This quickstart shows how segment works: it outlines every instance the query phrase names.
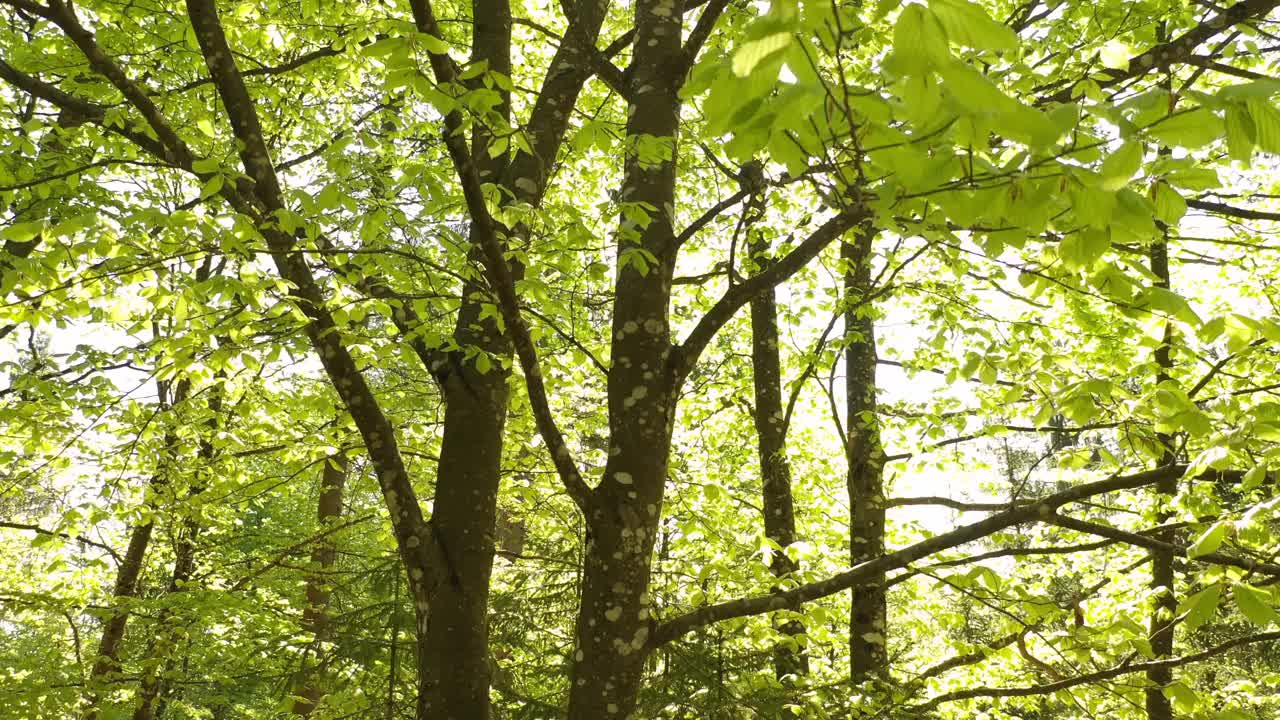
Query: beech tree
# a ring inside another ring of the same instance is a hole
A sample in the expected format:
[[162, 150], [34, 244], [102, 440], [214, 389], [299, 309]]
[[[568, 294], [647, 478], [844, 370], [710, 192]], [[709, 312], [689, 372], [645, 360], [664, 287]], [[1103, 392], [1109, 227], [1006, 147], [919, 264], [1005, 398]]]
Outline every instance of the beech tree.
[[7, 644], [3, 712], [20, 717], [569, 717], [1123, 716], [1261, 718], [1277, 712], [1277, 464], [1276, 257], [1271, 169], [1280, 146], [1272, 2], [808, 1], [638, 0], [628, 3], [281, 2], [0, 0], [0, 95], [6, 131], [0, 174], [4, 461], [0, 627]]

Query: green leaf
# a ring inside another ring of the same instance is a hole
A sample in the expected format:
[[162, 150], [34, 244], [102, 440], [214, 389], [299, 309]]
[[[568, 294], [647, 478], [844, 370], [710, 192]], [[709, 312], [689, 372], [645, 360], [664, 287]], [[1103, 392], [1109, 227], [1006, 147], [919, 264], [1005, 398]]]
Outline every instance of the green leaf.
[[786, 49], [793, 41], [793, 35], [789, 32], [778, 32], [745, 43], [735, 52], [732, 62], [732, 72], [739, 77], [744, 77], [748, 75], [764, 60], [770, 56]]
[[1215, 552], [1225, 540], [1228, 524], [1223, 521], [1216, 522], [1189, 546], [1187, 552], [1187, 558], [1197, 558]]
[[1253, 119], [1243, 104], [1233, 103], [1227, 107], [1225, 118], [1225, 125], [1227, 145], [1231, 159], [1246, 163], [1252, 158], [1255, 143], [1256, 129]]
[[1280, 112], [1267, 99], [1251, 97], [1246, 100], [1246, 104], [1255, 129], [1255, 142], [1260, 150], [1271, 153], [1280, 153]]
[[1223, 587], [1221, 583], [1215, 583], [1184, 599], [1177, 608], [1178, 614], [1186, 616], [1184, 623], [1189, 631], [1193, 631], [1207, 622], [1213, 617], [1220, 602]]
[[1151, 199], [1155, 209], [1156, 218], [1168, 225], [1173, 225], [1179, 222], [1186, 212], [1187, 208], [1186, 200], [1172, 186], [1165, 182], [1159, 181], [1152, 185], [1151, 192]]
[[1104, 256], [1111, 246], [1110, 232], [1101, 229], [1088, 228], [1063, 238], [1060, 253], [1062, 258], [1069, 268], [1076, 270], [1088, 268]]
[[899, 14], [894, 27], [893, 56], [894, 61], [904, 73], [910, 75], [919, 74], [933, 67], [947, 63], [950, 56], [945, 32], [935, 15], [929, 12], [921, 5], [913, 4], [905, 7]]
[[1144, 147], [1142, 143], [1135, 141], [1126, 141], [1120, 148], [1105, 159], [1099, 169], [1099, 173], [1101, 177], [1101, 187], [1105, 190], [1113, 191], [1125, 186], [1139, 169], [1144, 155]]
[[1165, 180], [1175, 187], [1191, 190], [1206, 190], [1218, 188], [1222, 185], [1216, 170], [1209, 168], [1183, 168], [1170, 171], [1163, 176]]
[[45, 225], [44, 221], [33, 221], [29, 222], [20, 222], [12, 224], [0, 229], [0, 237], [17, 242], [22, 243], [30, 241], [42, 233], [45, 229]]
[[1115, 213], [1118, 202], [1116, 194], [1099, 188], [1094, 180], [1097, 176], [1087, 172], [1085, 179], [1090, 182], [1073, 183], [1071, 187], [1071, 196], [1073, 213], [1080, 224], [1097, 229], [1107, 228]]
[[450, 48], [449, 44], [437, 36], [426, 33], [419, 33], [414, 36], [415, 41], [429, 53], [437, 55], [444, 55], [448, 54]]
[[1173, 114], [1149, 127], [1147, 133], [1165, 145], [1184, 147], [1194, 149], [1203, 147], [1217, 140], [1223, 133], [1223, 124], [1216, 114], [1203, 106], [1187, 111]]
[[1271, 595], [1265, 591], [1241, 582], [1235, 582], [1232, 588], [1232, 595], [1241, 613], [1249, 620], [1255, 624], [1262, 626], [1273, 624], [1280, 624], [1280, 616], [1271, 605]]
[[1117, 40], [1108, 41], [1101, 49], [1099, 55], [1102, 65], [1107, 68], [1127, 71], [1130, 59], [1134, 53], [1132, 49], [1124, 43]]
[[1002, 51], [1015, 50], [1018, 46], [1018, 36], [1007, 26], [992, 19], [983, 8], [966, 0], [932, 0], [929, 7], [946, 31], [950, 41], [956, 44], [977, 49]]
[[1242, 490], [1247, 491], [1259, 486], [1266, 477], [1268, 466], [1265, 464], [1257, 464], [1245, 473], [1240, 486]]
[[1187, 300], [1180, 295], [1164, 288], [1152, 287], [1147, 290], [1147, 300], [1152, 310], [1164, 313], [1180, 321], [1197, 326], [1203, 322], [1191, 307]]
[[1178, 710], [1185, 713], [1193, 711], [1199, 703], [1199, 696], [1192, 688], [1181, 682], [1174, 682], [1163, 689], [1164, 695], [1170, 699]]
[[968, 111], [977, 113], [1006, 112], [1019, 106], [987, 77], [966, 63], [956, 61], [938, 69], [948, 91], [957, 102]]

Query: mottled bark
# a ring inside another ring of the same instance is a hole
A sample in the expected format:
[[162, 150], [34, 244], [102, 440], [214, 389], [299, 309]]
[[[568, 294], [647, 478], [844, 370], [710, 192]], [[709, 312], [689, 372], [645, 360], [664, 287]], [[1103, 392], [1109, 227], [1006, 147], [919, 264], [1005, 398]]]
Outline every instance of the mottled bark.
[[[295, 698], [292, 707], [293, 714], [308, 717], [326, 693], [321, 671], [325, 664], [324, 646], [332, 637], [329, 610], [331, 593], [329, 572], [333, 567], [336, 557], [336, 543], [327, 535], [318, 539], [312, 549], [310, 560], [313, 573], [307, 577], [305, 591], [306, 606], [303, 611], [302, 630], [314, 639], [304, 654], [293, 694]], [[345, 453], [337, 453], [324, 461], [317, 503], [317, 528], [322, 532], [339, 521], [342, 515], [344, 492], [349, 466], [349, 456]]]
[[[1154, 604], [1149, 624], [1149, 637], [1153, 658], [1158, 661], [1172, 656], [1174, 648], [1174, 619], [1177, 614], [1177, 598], [1175, 592], [1174, 550], [1162, 548], [1151, 550], [1151, 587]], [[1147, 671], [1147, 678], [1151, 685], [1145, 692], [1145, 704], [1148, 720], [1172, 720], [1174, 715], [1171, 703], [1162, 690], [1174, 680], [1172, 667], [1158, 666]], [[1149, 250], [1150, 268], [1157, 279], [1154, 285], [1166, 289], [1171, 287], [1167, 235], [1153, 242]], [[1156, 385], [1170, 380], [1172, 328], [1166, 323], [1161, 344], [1155, 349]], [[1171, 475], [1156, 485], [1158, 507], [1165, 508], [1177, 491], [1177, 476]], [[1174, 464], [1173, 437], [1159, 433], [1156, 437], [1162, 448], [1161, 466]], [[1152, 538], [1171, 545], [1176, 541], [1176, 531], [1171, 528], [1154, 531]], [[1163, 509], [1157, 512], [1157, 523], [1164, 524], [1171, 514]]]
[[454, 338], [460, 346], [478, 347], [498, 357], [489, 373], [478, 373], [473, 363], [456, 363], [442, 385], [446, 396], [445, 426], [431, 525], [446, 564], [446, 579], [436, 589], [417, 642], [420, 668], [419, 718], [489, 718], [489, 687], [487, 606], [494, 551], [494, 531], [508, 393], [510, 345], [491, 320], [479, 320], [481, 302], [488, 299], [477, 286], [467, 288], [475, 297], [461, 306]]
[[[766, 537], [784, 549], [795, 541], [796, 532], [792, 490], [792, 475], [787, 453], [781, 381], [782, 376], [778, 338], [778, 326], [775, 290], [771, 287], [751, 299], [752, 357], [754, 395], [754, 422], [757, 434], [762, 490], [763, 519]], [[773, 654], [775, 674], [780, 679], [808, 673], [808, 658], [799, 639], [805, 632], [804, 624], [797, 619], [779, 623], [778, 630], [794, 639], [776, 647]], [[770, 568], [775, 576], [782, 578], [796, 571], [796, 565], [785, 552], [774, 552]], [[750, 246], [756, 265], [762, 269], [769, 264], [767, 239], [754, 232]]]
[[[884, 453], [880, 438], [876, 378], [877, 355], [872, 308], [868, 299], [871, 289], [872, 228], [864, 223], [855, 236], [842, 245], [845, 295], [846, 429], [847, 484], [850, 506], [850, 557], [852, 567], [884, 554], [885, 513], [883, 487]], [[853, 588], [851, 593], [850, 642], [851, 681], [857, 683], [867, 678], [887, 675], [886, 632], [887, 611], [884, 575], [880, 574]]]
[[[418, 717], [457, 720], [486, 720], [490, 717], [487, 608], [494, 551], [494, 533], [507, 405], [511, 346], [494, 317], [484, 317], [483, 306], [493, 302], [488, 290], [479, 281], [466, 282], [453, 336], [458, 347], [478, 350], [492, 356], [491, 370], [483, 373], [455, 352], [444, 367], [435, 369], [445, 398], [443, 437], [430, 527], [445, 563], [445, 579], [434, 589], [429, 608], [418, 611]], [[511, 76], [511, 8], [508, 0], [473, 0], [472, 61], [486, 63], [490, 70]], [[483, 123], [475, 123], [472, 134], [472, 155], [478, 175], [486, 182], [501, 182], [508, 163], [508, 153], [489, 154], [491, 136]], [[508, 119], [510, 115], [510, 95], [504, 91], [494, 112]], [[470, 228], [473, 248], [479, 244], [474, 235], [485, 230], [473, 223]], [[472, 260], [480, 267], [480, 252], [472, 251]]]
[[[645, 203], [654, 210], [643, 229], [624, 220], [619, 231], [619, 251], [612, 326], [612, 362], [607, 383], [610, 438], [609, 457], [588, 518], [589, 532], [576, 633], [577, 646], [570, 673], [569, 720], [604, 720], [629, 717], [634, 709], [648, 651], [653, 618], [648, 593], [653, 550], [663, 505], [675, 404], [668, 309], [676, 249], [672, 215], [675, 201], [676, 151], [680, 104], [678, 95], [684, 58], [681, 47], [682, 3], [677, 0], [643, 0], [635, 5], [635, 54], [630, 73], [630, 111], [626, 131], [628, 139], [649, 138], [669, 144], [662, 160], [642, 163], [634, 154], [627, 154], [620, 199], [627, 203]], [[627, 261], [629, 248], [641, 248], [657, 260], [645, 270]]]

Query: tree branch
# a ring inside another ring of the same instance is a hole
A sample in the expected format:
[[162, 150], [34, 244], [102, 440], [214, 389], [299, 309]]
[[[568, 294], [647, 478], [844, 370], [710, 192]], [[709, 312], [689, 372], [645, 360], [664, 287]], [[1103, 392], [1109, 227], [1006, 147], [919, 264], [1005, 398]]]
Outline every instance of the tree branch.
[[[941, 551], [960, 546], [1004, 529], [1031, 522], [1049, 522], [1059, 507], [1098, 495], [1148, 486], [1168, 477], [1180, 477], [1187, 466], [1171, 465], [1130, 475], [1115, 475], [1105, 479], [1083, 484], [1000, 512], [978, 521], [860, 564], [844, 572], [825, 579], [801, 585], [790, 590], [732, 600], [704, 607], [673, 618], [657, 627], [651, 647], [662, 645], [698, 628], [732, 618], [751, 616], [792, 607], [840, 592], [887, 571], [902, 568], [915, 561]], [[1236, 471], [1221, 471], [1226, 476], [1237, 477], [1243, 474]]]
[[179, 167], [190, 170], [194, 161], [194, 156], [186, 144], [171, 127], [151, 98], [154, 94], [129, 78], [122, 68], [109, 58], [97, 43], [94, 34], [81, 24], [71, 6], [63, 0], [50, 0], [49, 19], [79, 48], [93, 70], [109, 81], [141, 115], [155, 133], [166, 152], [161, 156]]
[[[498, 306], [522, 368], [535, 421], [566, 491], [587, 517], [592, 517], [593, 496], [555, 420], [547, 398], [547, 393], [535, 346], [521, 311], [512, 273], [499, 239], [497, 224], [488, 211], [480, 179], [463, 135], [461, 114], [456, 109], [444, 117], [444, 141], [460, 181], [466, 206], [483, 254], [485, 270], [498, 301]], [[409, 0], [418, 32], [442, 37], [429, 0]], [[451, 58], [445, 54], [430, 53], [429, 58], [437, 82], [444, 86], [457, 85], [456, 68]]]
[[1242, 219], [1259, 220], [1280, 221], [1280, 213], [1262, 211], [1245, 208], [1241, 208], [1218, 202], [1192, 199], [1188, 199], [1186, 204], [1190, 207], [1231, 217]]
[[[1218, 13], [1173, 40], [1157, 45], [1130, 59], [1126, 70], [1110, 69], [1103, 72], [1104, 78], [1098, 81], [1099, 86], [1106, 88], [1166, 67], [1172, 64], [1187, 62], [1197, 47], [1214, 36], [1238, 24], [1265, 16], [1279, 4], [1280, 0], [1242, 0], [1229, 8]], [[1073, 84], [1051, 95], [1041, 98], [1036, 104], [1050, 102], [1066, 103], [1072, 99], [1075, 88]]]
[[[280, 275], [294, 285], [290, 293], [308, 319], [306, 332], [336, 390], [358, 428], [374, 466], [396, 536], [397, 545], [407, 568], [423, 573], [411, 578], [415, 597], [425, 601], [441, 578], [440, 567], [441, 551], [424, 518], [395, 436], [395, 431], [341, 337], [340, 331], [325, 304], [323, 295], [303, 254], [293, 251], [294, 237], [280, 229], [273, 218], [256, 217]], [[219, 18], [214, 0], [188, 0], [187, 9], [207, 66], [231, 122], [245, 171], [254, 182], [254, 193], [259, 203], [270, 213], [284, 209], [284, 202], [253, 101], [237, 68]], [[255, 217], [253, 207], [236, 208]]]
[[928, 702], [908, 707], [909, 712], [918, 713], [925, 712], [945, 703], [980, 697], [1022, 697], [1047, 694], [1081, 685], [1090, 684], [1126, 675], [1145, 672], [1155, 669], [1167, 669], [1199, 662], [1216, 656], [1238, 647], [1250, 644], [1280, 640], [1280, 631], [1246, 636], [1227, 641], [1198, 653], [1161, 660], [1136, 663], [1126, 661], [1115, 667], [1041, 685], [1013, 688], [1000, 688], [980, 687], [950, 692], [931, 698]]
[[123, 560], [114, 549], [104, 544], [90, 539], [82, 535], [75, 535], [46, 529], [37, 525], [12, 522], [8, 521], [0, 521], [0, 528], [6, 528], [33, 532], [37, 534], [77, 541], [104, 551], [112, 557], [118, 565]]
[[[1044, 522], [1080, 532], [1110, 539], [1151, 550], [1157, 550], [1176, 553], [1176, 555], [1187, 556], [1187, 547], [1162, 541], [1142, 535], [1103, 525], [1060, 515], [1055, 513], [1044, 518]], [[1231, 556], [1215, 552], [1188, 558], [1203, 563], [1236, 567], [1262, 574], [1280, 577], [1280, 565]]]
[[863, 206], [843, 210], [826, 221], [806, 239], [764, 271], [730, 288], [703, 316], [684, 341], [671, 354], [669, 362], [678, 387], [693, 368], [706, 347], [722, 327], [759, 292], [778, 285], [788, 279], [806, 265], [824, 249], [850, 229], [869, 217], [869, 211]]

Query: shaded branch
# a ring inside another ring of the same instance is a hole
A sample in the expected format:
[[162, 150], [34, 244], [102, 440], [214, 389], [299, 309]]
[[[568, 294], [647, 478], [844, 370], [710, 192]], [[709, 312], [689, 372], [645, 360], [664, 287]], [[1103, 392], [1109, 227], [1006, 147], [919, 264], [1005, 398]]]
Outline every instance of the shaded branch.
[[114, 549], [107, 545], [90, 539], [82, 535], [72, 535], [62, 532], [50, 530], [37, 525], [5, 521], [0, 521], [0, 528], [5, 528], [28, 531], [41, 535], [77, 541], [89, 546], [97, 548], [109, 554], [118, 565], [123, 560]]
[[[968, 543], [1008, 528], [1027, 523], [1050, 521], [1061, 506], [1103, 494], [1149, 486], [1167, 478], [1182, 476], [1187, 466], [1171, 465], [1130, 475], [1116, 475], [1097, 481], [1082, 484], [1009, 509], [866, 562], [826, 579], [803, 584], [790, 590], [732, 600], [711, 605], [674, 617], [657, 628], [651, 647], [662, 645], [698, 628], [736, 617], [745, 617], [793, 607], [846, 590], [890, 570], [902, 568], [924, 557]], [[1236, 471], [1221, 471], [1224, 476], [1237, 477], [1242, 474]]]
[[1171, 552], [1177, 555], [1187, 556], [1192, 560], [1203, 563], [1236, 567], [1262, 574], [1280, 577], [1280, 565], [1231, 556], [1216, 552], [1204, 554], [1193, 557], [1188, 556], [1186, 546], [1165, 542], [1139, 534], [1100, 524], [1059, 515], [1055, 513], [1044, 518], [1044, 522], [1080, 532], [1110, 539], [1151, 550]]
[[[1242, 0], [1229, 8], [1217, 13], [1175, 39], [1157, 45], [1130, 59], [1126, 69], [1109, 69], [1102, 72], [1097, 84], [1104, 88], [1165, 68], [1172, 64], [1187, 62], [1193, 55], [1195, 48], [1216, 35], [1238, 24], [1263, 17], [1280, 4], [1280, 0]], [[1071, 85], [1039, 100], [1037, 104], [1049, 102], [1066, 103], [1073, 98], [1076, 82]]]
[[764, 271], [729, 288], [724, 294], [702, 317], [684, 341], [670, 355], [669, 365], [678, 386], [696, 364], [701, 354], [720, 329], [759, 292], [778, 285], [788, 279], [806, 265], [824, 249], [850, 229], [869, 218], [869, 211], [862, 206], [843, 210], [826, 221], [806, 239]]
[[1241, 219], [1260, 220], [1280, 221], [1280, 213], [1255, 210], [1246, 208], [1241, 208], [1218, 202], [1193, 199], [1188, 199], [1186, 204], [1190, 207], [1227, 216]]
[[1251, 644], [1280, 640], [1280, 631], [1257, 634], [1234, 639], [1194, 654], [1154, 661], [1134, 663], [1126, 660], [1117, 666], [1104, 670], [1089, 673], [1042, 685], [1012, 688], [979, 687], [950, 692], [931, 698], [928, 702], [909, 707], [909, 711], [916, 713], [925, 712], [945, 703], [981, 697], [1023, 697], [1053, 693], [1081, 685], [1090, 684], [1126, 675], [1146, 672], [1156, 669], [1169, 669], [1206, 660], [1238, 647]]

